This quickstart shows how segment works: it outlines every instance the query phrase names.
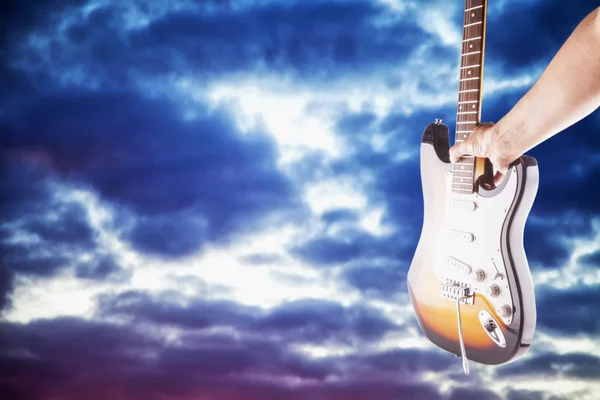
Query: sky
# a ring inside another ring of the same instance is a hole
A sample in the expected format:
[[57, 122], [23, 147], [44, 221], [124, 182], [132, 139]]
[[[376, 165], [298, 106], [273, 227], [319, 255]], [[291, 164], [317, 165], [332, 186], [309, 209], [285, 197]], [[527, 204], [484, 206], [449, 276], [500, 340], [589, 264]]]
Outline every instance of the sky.
[[[538, 311], [537, 329], [531, 350], [519, 362], [496, 367], [471, 364], [471, 375], [465, 378], [459, 359], [435, 347], [419, 332], [406, 289], [406, 275], [420, 233], [423, 209], [419, 168], [419, 146], [424, 127], [439, 117], [453, 129], [457, 99], [463, 2], [442, 0], [206, 0], [202, 1], [122, 0], [5, 0], [0, 6], [0, 392], [2, 400], [271, 400], [367, 400], [428, 399], [593, 400], [600, 398], [600, 183], [600, 115], [598, 111], [528, 153], [540, 163], [540, 187], [525, 230], [525, 245], [535, 286]], [[482, 120], [498, 121], [531, 86], [579, 22], [598, 5], [596, 1], [490, 0]]]

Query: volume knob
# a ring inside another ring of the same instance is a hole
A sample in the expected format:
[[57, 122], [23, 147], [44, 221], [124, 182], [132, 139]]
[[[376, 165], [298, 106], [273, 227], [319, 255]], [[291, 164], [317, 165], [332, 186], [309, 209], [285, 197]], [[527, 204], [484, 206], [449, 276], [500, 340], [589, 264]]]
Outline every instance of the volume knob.
[[472, 274], [473, 279], [478, 282], [481, 282], [485, 280], [485, 273], [483, 270], [479, 269], [475, 271]]
[[511, 316], [512, 314], [512, 308], [510, 305], [506, 304], [501, 306], [496, 309], [496, 313], [501, 317], [503, 318], [507, 318]]
[[500, 289], [498, 285], [494, 284], [493, 284], [488, 287], [487, 287], [485, 292], [486, 296], [491, 297], [497, 297], [500, 293]]

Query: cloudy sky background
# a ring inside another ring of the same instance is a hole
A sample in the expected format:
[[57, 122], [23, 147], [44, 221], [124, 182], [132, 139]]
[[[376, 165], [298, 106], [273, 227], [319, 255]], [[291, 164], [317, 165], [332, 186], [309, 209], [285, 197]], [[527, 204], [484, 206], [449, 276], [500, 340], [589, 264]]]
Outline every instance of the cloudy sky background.
[[[525, 244], [536, 287], [538, 326], [532, 350], [519, 362], [496, 368], [473, 365], [471, 375], [464, 378], [459, 360], [430, 344], [419, 332], [406, 291], [406, 274], [421, 229], [422, 211], [418, 153], [422, 129], [437, 117], [452, 127], [456, 108], [463, 5], [461, 1], [366, 0], [288, 1], [262, 0], [163, 1], [32, 0], [3, 2], [0, 8], [0, 306], [0, 391], [3, 399], [311, 400], [416, 399], [600, 399], [600, 164], [600, 116], [598, 112], [530, 152], [540, 162], [540, 189], [525, 232]], [[482, 120], [497, 121], [526, 92], [579, 21], [595, 8], [598, 1], [490, 0]]]

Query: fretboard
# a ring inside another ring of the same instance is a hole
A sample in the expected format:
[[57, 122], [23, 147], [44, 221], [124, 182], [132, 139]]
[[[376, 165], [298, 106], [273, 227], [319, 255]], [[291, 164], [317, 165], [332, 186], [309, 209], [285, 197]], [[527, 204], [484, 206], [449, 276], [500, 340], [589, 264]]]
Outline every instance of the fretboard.
[[[487, 4], [487, 0], [465, 0], [465, 4], [459, 90], [457, 113], [456, 139], [457, 143], [467, 138], [480, 122], [482, 79], [483, 81], [483, 67], [485, 43], [485, 32]], [[474, 177], [476, 165], [476, 158], [472, 156], [465, 156], [454, 165], [454, 174], [452, 190], [458, 193], [473, 193], [474, 187]]]

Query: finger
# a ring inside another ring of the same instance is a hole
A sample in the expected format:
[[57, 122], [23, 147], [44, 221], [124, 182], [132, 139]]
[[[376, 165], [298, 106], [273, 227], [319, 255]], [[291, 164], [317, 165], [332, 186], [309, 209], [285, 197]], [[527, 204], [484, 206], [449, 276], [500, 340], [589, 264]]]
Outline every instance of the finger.
[[507, 169], [498, 169], [495, 173], [493, 179], [494, 186], [497, 186], [502, 182], [507, 171]]

